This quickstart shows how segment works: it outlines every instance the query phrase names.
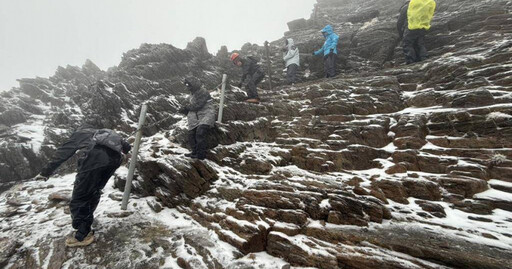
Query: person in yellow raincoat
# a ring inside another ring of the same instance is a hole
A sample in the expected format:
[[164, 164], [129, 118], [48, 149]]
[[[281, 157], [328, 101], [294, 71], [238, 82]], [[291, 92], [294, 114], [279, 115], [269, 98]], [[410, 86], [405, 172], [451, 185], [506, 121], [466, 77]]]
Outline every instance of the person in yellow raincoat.
[[427, 32], [431, 26], [430, 24], [436, 8], [436, 2], [433, 0], [412, 0], [407, 3], [401, 8], [397, 26], [400, 36], [403, 37], [403, 49], [407, 64], [423, 61], [428, 57], [428, 54], [424, 44], [424, 39]]

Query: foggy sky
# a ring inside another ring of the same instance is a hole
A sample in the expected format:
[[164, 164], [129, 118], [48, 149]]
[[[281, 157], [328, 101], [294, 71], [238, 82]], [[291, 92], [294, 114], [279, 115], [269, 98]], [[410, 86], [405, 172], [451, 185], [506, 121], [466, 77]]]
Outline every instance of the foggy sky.
[[286, 22], [302, 17], [309, 18], [316, 0], [0, 0], [0, 91], [9, 89], [14, 86], [19, 86], [15, 79], [27, 77], [47, 77], [53, 75], [58, 66], [75, 65], [80, 66], [89, 58], [103, 70], [119, 64], [122, 54], [131, 49], [139, 47], [141, 43], [169, 43], [179, 48], [183, 48], [197, 36], [205, 37], [210, 53], [215, 54], [221, 45], [227, 45], [229, 50], [239, 49], [246, 42], [262, 44], [266, 40], [272, 41], [278, 39], [288, 30]]

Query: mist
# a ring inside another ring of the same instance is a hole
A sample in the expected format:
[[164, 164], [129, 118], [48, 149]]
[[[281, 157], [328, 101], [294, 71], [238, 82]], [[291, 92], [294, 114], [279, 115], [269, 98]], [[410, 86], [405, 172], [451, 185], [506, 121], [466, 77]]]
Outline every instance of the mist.
[[66, 0], [29, 0], [17, 1], [1, 0], [0, 19], [0, 91], [8, 90], [12, 87], [19, 86], [15, 79], [29, 77], [47, 77], [53, 75], [58, 66], [75, 65], [80, 66], [89, 58], [103, 70], [119, 64], [123, 53], [144, 43], [169, 43], [179, 48], [185, 48], [186, 44], [198, 36], [205, 37], [210, 53], [216, 53], [220, 46], [227, 45], [229, 50], [240, 48], [246, 42], [261, 44], [266, 40], [272, 41], [280, 38], [287, 29], [286, 22], [299, 18], [309, 18], [316, 0], [261, 0], [257, 1], [243, 0], [89, 0], [70, 1]]

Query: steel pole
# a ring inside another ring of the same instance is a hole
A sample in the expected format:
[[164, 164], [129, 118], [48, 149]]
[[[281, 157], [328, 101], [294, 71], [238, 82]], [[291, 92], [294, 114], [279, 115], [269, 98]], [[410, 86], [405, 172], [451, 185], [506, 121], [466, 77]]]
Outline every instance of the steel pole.
[[268, 69], [269, 81], [269, 89], [272, 90], [272, 70], [270, 54], [269, 42], [267, 41], [265, 41], [264, 45], [265, 45], [267, 60]]
[[124, 192], [121, 209], [126, 211], [128, 203], [131, 190], [131, 186], [138, 157], [138, 153], [141, 140], [142, 136], [142, 128], [146, 119], [147, 105], [143, 103], [141, 110], [135, 142], [130, 163], [128, 175], [126, 181]]
[[221, 95], [220, 101], [219, 108], [218, 120], [217, 121], [218, 123], [222, 123], [223, 111], [225, 99], [225, 91], [227, 79], [227, 75], [225, 74], [223, 74], [222, 82]]

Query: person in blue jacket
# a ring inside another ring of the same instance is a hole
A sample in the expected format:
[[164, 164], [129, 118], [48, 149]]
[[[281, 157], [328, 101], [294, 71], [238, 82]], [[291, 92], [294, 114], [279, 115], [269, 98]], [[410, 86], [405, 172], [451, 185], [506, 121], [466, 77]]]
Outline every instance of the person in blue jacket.
[[318, 56], [324, 56], [324, 66], [327, 79], [328, 78], [336, 76], [336, 69], [337, 51], [337, 47], [339, 36], [335, 34], [332, 26], [327, 24], [321, 31], [323, 35], [326, 40], [322, 48], [314, 52], [313, 55]]

